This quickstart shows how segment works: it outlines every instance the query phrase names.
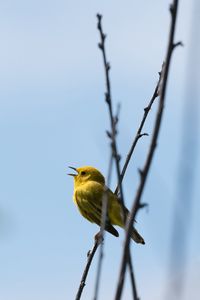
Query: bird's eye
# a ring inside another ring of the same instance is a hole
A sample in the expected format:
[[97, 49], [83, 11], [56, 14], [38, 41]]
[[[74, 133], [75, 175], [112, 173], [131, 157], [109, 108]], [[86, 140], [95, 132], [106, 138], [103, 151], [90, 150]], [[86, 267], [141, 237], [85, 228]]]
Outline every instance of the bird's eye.
[[82, 170], [81, 175], [85, 175], [86, 173], [87, 172], [83, 171]]

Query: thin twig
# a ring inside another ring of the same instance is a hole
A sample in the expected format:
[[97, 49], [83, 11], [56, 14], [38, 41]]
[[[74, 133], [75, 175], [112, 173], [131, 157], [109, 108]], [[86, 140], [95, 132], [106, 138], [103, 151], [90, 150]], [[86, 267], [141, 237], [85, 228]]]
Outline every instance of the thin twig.
[[109, 163], [107, 181], [107, 187], [105, 184], [104, 191], [102, 198], [102, 207], [101, 222], [100, 233], [102, 241], [101, 246], [100, 244], [99, 258], [97, 268], [96, 278], [94, 295], [93, 299], [96, 300], [97, 300], [98, 296], [99, 287], [101, 274], [103, 257], [104, 253], [103, 254], [104, 247], [104, 243], [105, 227], [107, 218], [108, 202], [108, 194], [107, 192], [109, 187], [110, 187], [112, 168], [113, 163], [113, 159], [112, 150], [111, 153]]
[[[110, 68], [111, 68], [106, 56], [105, 43], [106, 36], [103, 32], [101, 21], [102, 19], [102, 15], [98, 14], [97, 15], [98, 22], [97, 27], [98, 28], [100, 35], [100, 42], [98, 45], [101, 51], [102, 51], [104, 68], [105, 72], [106, 83], [106, 87], [105, 100], [108, 106], [110, 123], [111, 128], [111, 132], [107, 132], [107, 133], [111, 140], [111, 143], [113, 155], [115, 161], [117, 174], [117, 177], [120, 178], [120, 167], [119, 163], [120, 159], [120, 155], [118, 153], [117, 145], [116, 140], [116, 136], [117, 132], [116, 127], [118, 120], [118, 119], [114, 117], [112, 104], [111, 95], [111, 90], [109, 74]], [[119, 185], [120, 197], [121, 201], [124, 207], [124, 199], [122, 186], [121, 184]]]
[[[114, 159], [116, 163], [117, 174], [121, 175], [120, 174], [120, 170], [119, 165], [120, 156], [118, 155], [115, 137], [116, 135], [116, 126], [118, 121], [119, 107], [116, 115], [114, 118], [111, 99], [111, 94], [109, 74], [110, 66], [106, 59], [106, 55], [104, 42], [106, 37], [102, 30], [101, 22], [102, 16], [98, 14], [97, 15], [98, 22], [97, 27], [100, 33], [101, 42], [98, 45], [102, 51], [105, 70], [106, 84], [106, 90], [105, 99], [108, 105], [109, 109], [110, 122], [111, 128], [111, 132], [107, 130], [107, 134], [111, 141], [111, 145], [112, 155], [111, 155]], [[77, 295], [76, 300], [80, 299], [85, 283], [90, 266], [95, 253], [100, 243], [95, 242], [92, 250], [89, 256], [88, 261], [84, 270], [83, 274]], [[106, 189], [102, 201], [102, 219], [100, 231], [100, 238], [103, 242], [104, 231], [107, 214], [107, 204], [108, 200], [106, 196]], [[102, 243], [100, 254], [97, 270], [97, 276], [96, 280], [95, 287], [94, 299], [97, 299], [101, 271], [101, 267], [103, 258], [103, 243]], [[120, 190], [122, 198], [122, 202], [124, 205], [123, 196], [123, 191], [120, 185]], [[109, 170], [110, 173], [110, 167]]]
[[129, 257], [128, 255], [129, 262], [128, 264], [130, 273], [130, 277], [132, 290], [133, 298], [135, 300], [139, 300], [136, 286], [135, 278], [134, 274], [132, 261], [130, 253], [130, 248], [129, 251]]
[[85, 285], [86, 280], [91, 263], [98, 247], [100, 243], [99, 242], [97, 238], [94, 243], [94, 245], [91, 251], [88, 252], [87, 259], [87, 263], [84, 270], [79, 287], [75, 300], [79, 300], [81, 297], [82, 292]]
[[[105, 43], [106, 36], [103, 31], [101, 22], [102, 20], [102, 15], [98, 14], [97, 15], [97, 21], [98, 19], [97, 27], [99, 31], [100, 35], [100, 42], [98, 45], [101, 51], [102, 51], [105, 74], [106, 82], [106, 87], [105, 100], [108, 106], [110, 120], [111, 132], [107, 132], [108, 136], [111, 140], [111, 142], [112, 154], [115, 161], [118, 181], [120, 197], [121, 203], [122, 201], [123, 212], [124, 222], [126, 222], [125, 204], [122, 186], [122, 182], [120, 180], [120, 156], [117, 148], [116, 137], [117, 131], [116, 126], [118, 122], [118, 115], [114, 116], [113, 111], [112, 105], [111, 90], [110, 79], [109, 74], [110, 68], [111, 68], [106, 56]], [[137, 300], [137, 295], [133, 269], [131, 260], [130, 251], [128, 251], [128, 255], [129, 259], [128, 261], [130, 270], [131, 278], [131, 283], [133, 284], [132, 289], [133, 289], [136, 296], [134, 299]]]
[[160, 82], [160, 76], [161, 72], [159, 72], [159, 79], [156, 86], [151, 99], [150, 100], [149, 104], [144, 108], [144, 113], [139, 127], [130, 149], [127, 155], [126, 160], [123, 167], [118, 184], [115, 191], [115, 194], [118, 194], [119, 190], [119, 185], [122, 184], [123, 179], [129, 163], [137, 143], [142, 136], [146, 136], [149, 134], [145, 133], [142, 133], [143, 127], [147, 118], [148, 114], [150, 111], [153, 104], [155, 100], [158, 96], [158, 89]]
[[123, 288], [125, 272], [127, 264], [129, 252], [130, 236], [133, 223], [138, 210], [142, 194], [143, 193], [145, 184], [155, 151], [156, 147], [162, 119], [167, 83], [171, 58], [172, 53], [174, 49], [174, 37], [178, 4], [178, 0], [174, 0], [170, 7], [171, 19], [171, 23], [169, 37], [168, 45], [167, 49], [166, 60], [162, 69], [160, 85], [158, 90], [159, 94], [159, 104], [155, 122], [152, 138], [149, 150], [146, 161], [143, 168], [140, 173], [140, 181], [136, 195], [133, 204], [130, 215], [130, 217], [127, 222], [126, 235], [123, 252], [120, 270], [117, 287], [116, 291], [115, 300], [120, 300]]

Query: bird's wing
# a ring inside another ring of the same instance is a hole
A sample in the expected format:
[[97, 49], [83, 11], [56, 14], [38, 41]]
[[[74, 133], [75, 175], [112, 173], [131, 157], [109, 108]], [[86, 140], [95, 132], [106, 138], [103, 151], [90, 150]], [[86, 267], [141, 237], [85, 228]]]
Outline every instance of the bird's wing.
[[[101, 193], [99, 198], [99, 192], [96, 196], [92, 193], [88, 193], [85, 191], [77, 190], [75, 194], [75, 199], [80, 212], [86, 219], [93, 223], [95, 223], [100, 226], [101, 225], [102, 211], [102, 195]], [[105, 230], [106, 230], [115, 236], [119, 236], [118, 232], [111, 224], [107, 216], [105, 224]]]
[[120, 199], [121, 198], [118, 198], [116, 194], [115, 194], [109, 189], [108, 188], [109, 198], [108, 196], [109, 202], [109, 208], [108, 210], [110, 222], [114, 225], [117, 225], [123, 228], [125, 223], [124, 220], [124, 212], [125, 214], [125, 218], [126, 220], [129, 215], [129, 210], [124, 206], [123, 205]]

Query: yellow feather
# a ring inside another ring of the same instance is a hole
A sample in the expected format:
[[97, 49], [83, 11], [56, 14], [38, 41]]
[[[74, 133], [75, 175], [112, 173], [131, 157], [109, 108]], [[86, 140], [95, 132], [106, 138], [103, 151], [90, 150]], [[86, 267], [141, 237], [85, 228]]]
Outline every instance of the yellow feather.
[[[106, 224], [105, 229], [115, 236], [118, 236], [118, 231], [111, 225], [117, 225], [123, 228], [125, 227], [123, 213], [124, 211], [126, 219], [129, 213], [128, 209], [122, 206], [122, 204], [115, 194], [105, 186], [105, 180], [103, 176], [98, 170], [94, 168], [89, 166], [77, 168], [70, 167], [75, 170], [78, 174], [71, 174], [74, 178], [74, 192], [73, 199], [79, 210], [82, 216], [91, 222], [95, 223], [100, 226], [101, 222], [102, 206], [102, 199], [106, 190], [108, 202], [108, 208]], [[131, 237], [135, 242], [143, 244], [145, 243], [143, 238], [140, 235], [135, 228], [133, 228]]]

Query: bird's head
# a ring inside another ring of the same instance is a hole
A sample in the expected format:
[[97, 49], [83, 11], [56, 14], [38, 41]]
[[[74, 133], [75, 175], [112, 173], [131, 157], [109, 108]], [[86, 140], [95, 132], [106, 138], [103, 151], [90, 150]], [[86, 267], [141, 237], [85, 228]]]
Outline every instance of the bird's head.
[[102, 184], [105, 184], [105, 180], [103, 175], [95, 168], [90, 166], [79, 167], [81, 168], [68, 167], [76, 171], [76, 174], [67, 174], [74, 177], [74, 182], [76, 187], [89, 181], [95, 181]]

